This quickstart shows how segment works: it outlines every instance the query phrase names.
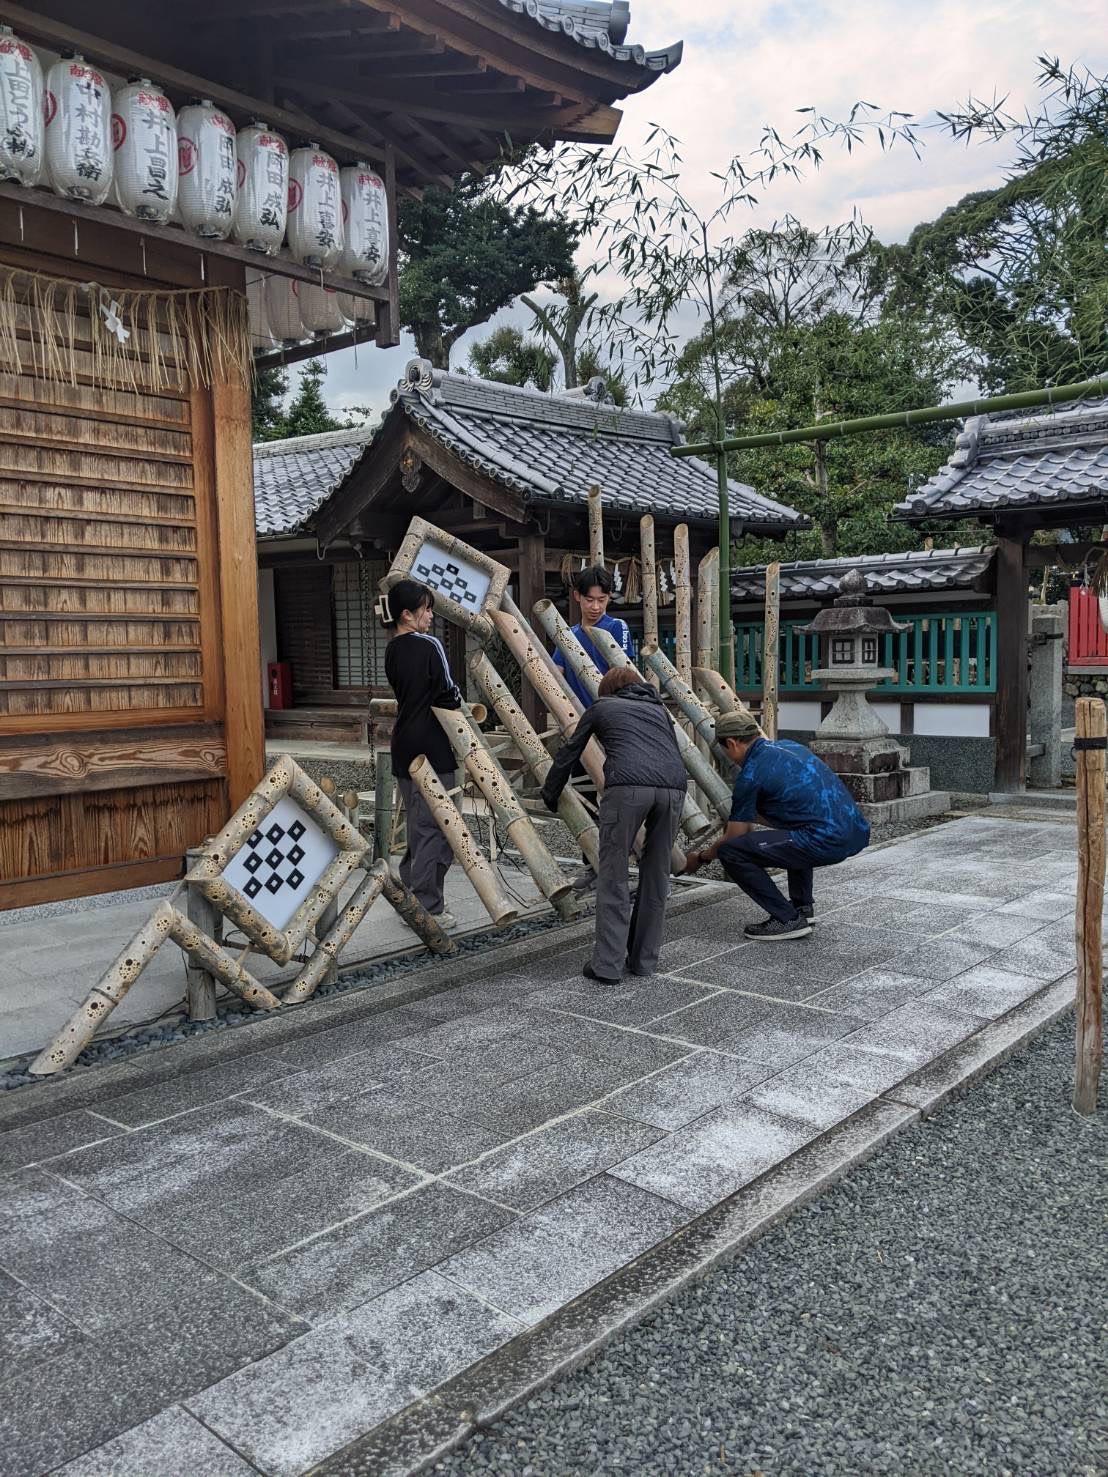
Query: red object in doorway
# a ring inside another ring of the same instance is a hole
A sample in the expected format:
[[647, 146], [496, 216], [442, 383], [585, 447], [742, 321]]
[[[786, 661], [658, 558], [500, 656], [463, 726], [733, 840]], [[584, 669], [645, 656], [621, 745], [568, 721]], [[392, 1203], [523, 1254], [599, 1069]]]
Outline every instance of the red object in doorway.
[[269, 704], [272, 709], [290, 709], [293, 705], [292, 669], [291, 663], [284, 661], [268, 663], [268, 682]]
[[1069, 610], [1067, 666], [1108, 666], [1108, 634], [1101, 625], [1098, 598], [1091, 590], [1081, 587], [1071, 587], [1069, 591]]

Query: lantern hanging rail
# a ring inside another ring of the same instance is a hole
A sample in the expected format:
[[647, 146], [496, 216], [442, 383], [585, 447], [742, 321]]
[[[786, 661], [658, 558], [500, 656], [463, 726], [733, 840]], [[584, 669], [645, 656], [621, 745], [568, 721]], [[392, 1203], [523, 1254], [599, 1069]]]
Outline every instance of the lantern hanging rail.
[[1030, 409], [1067, 403], [1091, 396], [1108, 394], [1108, 376], [1081, 382], [986, 398], [888, 413], [840, 421], [828, 421], [796, 429], [731, 437], [673, 447], [670, 454], [676, 458], [716, 456], [726, 452], [822, 440], [880, 430], [901, 428], [1008, 410]]

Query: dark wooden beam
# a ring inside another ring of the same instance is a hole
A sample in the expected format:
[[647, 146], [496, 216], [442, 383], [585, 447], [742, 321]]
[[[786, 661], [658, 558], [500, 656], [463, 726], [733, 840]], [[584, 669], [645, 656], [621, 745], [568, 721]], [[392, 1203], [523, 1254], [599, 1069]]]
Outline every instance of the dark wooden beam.
[[326, 501], [313, 517], [313, 528], [322, 549], [343, 534], [353, 520], [364, 517], [364, 526], [371, 527], [374, 515], [370, 510], [373, 502], [398, 473], [399, 459], [408, 440], [406, 424], [402, 416], [395, 416], [386, 424], [374, 442], [372, 452], [366, 457], [346, 484]]
[[996, 659], [996, 787], [998, 791], [1016, 791], [1023, 787], [1025, 778], [1028, 720], [1028, 682], [1027, 665], [1028, 643], [1028, 578], [1025, 560], [1027, 534], [1018, 531], [1014, 536], [1000, 536], [997, 543], [996, 572], [997, 644]]
[[461, 98], [452, 106], [417, 83], [407, 88], [402, 83], [386, 86], [376, 81], [363, 87], [343, 85], [330, 76], [312, 73], [295, 77], [286, 73], [274, 79], [276, 85], [319, 101], [334, 100], [344, 102], [373, 117], [382, 111], [393, 112], [450, 124], [470, 124], [495, 134], [515, 132], [529, 137], [560, 130], [562, 122], [575, 125], [580, 109], [535, 109], [525, 103], [511, 109], [501, 103], [495, 112], [470, 110]]
[[414, 429], [410, 434], [411, 445], [423, 462], [456, 489], [517, 525], [526, 523], [529, 518], [521, 497], [482, 476], [448, 452], [427, 434]]
[[345, 333], [329, 335], [323, 338], [285, 348], [263, 352], [254, 356], [255, 371], [294, 364], [357, 345], [372, 347], [376, 342], [375, 329], [367, 324]]
[[1050, 567], [1073, 569], [1088, 559], [1108, 552], [1108, 541], [1074, 542], [1047, 544], [1028, 544], [1025, 560], [1028, 570], [1040, 570]]

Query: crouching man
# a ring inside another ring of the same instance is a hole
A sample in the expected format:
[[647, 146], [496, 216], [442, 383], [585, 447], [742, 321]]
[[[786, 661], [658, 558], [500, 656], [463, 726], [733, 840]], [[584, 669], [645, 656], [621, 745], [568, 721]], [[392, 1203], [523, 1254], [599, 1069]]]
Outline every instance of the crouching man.
[[[839, 863], [863, 850], [870, 840], [870, 826], [840, 779], [811, 751], [796, 742], [766, 740], [751, 713], [735, 712], [721, 715], [715, 725], [716, 736], [737, 768], [730, 819], [722, 839], [711, 847], [688, 853], [686, 871], [693, 872], [717, 856], [729, 878], [768, 913], [764, 921], [746, 926], [744, 932], [749, 938], [771, 941], [798, 939], [811, 933], [814, 919], [813, 868]], [[787, 874], [787, 898], [767, 875], [770, 868], [783, 868]], [[768, 828], [756, 830], [756, 817]]]

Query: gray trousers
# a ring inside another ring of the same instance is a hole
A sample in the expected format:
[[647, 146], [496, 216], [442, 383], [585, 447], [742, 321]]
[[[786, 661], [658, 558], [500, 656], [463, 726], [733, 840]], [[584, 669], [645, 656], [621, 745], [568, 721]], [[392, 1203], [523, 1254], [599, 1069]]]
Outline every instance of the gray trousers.
[[[409, 776], [396, 776], [404, 806], [407, 832], [407, 848], [399, 867], [400, 881], [412, 891], [422, 906], [433, 916], [443, 912], [445, 877], [454, 860], [453, 850], [433, 816], [419, 788]], [[440, 781], [447, 791], [455, 786], [456, 774], [438, 774]]]
[[[608, 979], [620, 979], [626, 967], [642, 975], [655, 971], [662, 941], [671, 867], [671, 852], [683, 811], [685, 792], [652, 787], [616, 786], [603, 792], [599, 814], [600, 837], [595, 939], [591, 963], [594, 973]], [[628, 865], [637, 832], [645, 824], [645, 837], [639, 862], [639, 883], [633, 911], [629, 891]]]

